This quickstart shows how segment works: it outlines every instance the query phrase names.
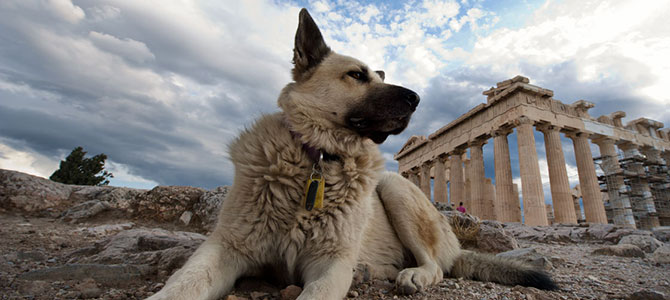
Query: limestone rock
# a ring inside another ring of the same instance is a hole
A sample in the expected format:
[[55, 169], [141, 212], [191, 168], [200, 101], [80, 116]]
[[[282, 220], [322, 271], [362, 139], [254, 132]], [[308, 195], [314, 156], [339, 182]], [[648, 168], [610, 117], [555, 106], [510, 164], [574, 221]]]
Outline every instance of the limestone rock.
[[89, 256], [81, 258], [73, 254], [70, 262], [117, 264], [123, 263], [137, 265], [145, 265], [169, 272], [180, 267], [206, 238], [201, 234], [189, 232], [175, 232], [162, 229], [131, 229], [119, 233], [112, 237], [97, 243], [95, 249], [83, 249]]
[[656, 291], [650, 290], [641, 290], [634, 293], [633, 293], [626, 298], [626, 300], [662, 300], [666, 299], [665, 295], [662, 293]]
[[62, 184], [43, 178], [14, 171], [0, 169], [0, 207], [7, 209], [16, 209], [32, 215], [49, 216], [58, 216], [66, 207], [70, 205], [69, 196], [72, 190], [71, 186]]
[[619, 242], [619, 244], [630, 244], [635, 245], [642, 249], [644, 252], [651, 253], [655, 251], [655, 250], [660, 247], [664, 244], [651, 236], [644, 235], [629, 235], [622, 238]]
[[502, 257], [519, 259], [528, 263], [538, 268], [546, 270], [552, 270], [553, 266], [550, 260], [545, 256], [537, 252], [536, 248], [523, 248], [496, 254], [496, 256]]
[[280, 299], [283, 300], [296, 300], [302, 291], [303, 290], [299, 287], [294, 285], [290, 285], [280, 291]]
[[653, 252], [653, 257], [652, 255], [653, 260], [657, 263], [664, 264], [670, 264], [670, 245], [666, 244], [664, 246], [660, 247]]
[[227, 196], [229, 191], [229, 186], [221, 186], [209, 191], [205, 191], [200, 197], [197, 203], [193, 207], [193, 212], [196, 219], [200, 221], [200, 226], [209, 231], [213, 230], [216, 224], [221, 205]]
[[593, 251], [592, 254], [601, 255], [605, 255], [625, 257], [634, 257], [645, 258], [645, 253], [637, 246], [629, 244], [621, 244], [619, 245], [615, 245], [599, 248]]
[[662, 242], [666, 243], [670, 242], [670, 226], [663, 226], [661, 227], [653, 228], [652, 232], [655, 238]]
[[27, 272], [20, 275], [17, 279], [26, 280], [61, 281], [66, 280], [83, 280], [87, 278], [96, 278], [99, 282], [104, 282], [109, 285], [119, 284], [133, 282], [138, 280], [149, 273], [149, 268], [144, 266], [121, 264], [112, 265], [94, 264], [67, 264], [61, 266], [51, 267]]
[[481, 223], [477, 237], [476, 245], [478, 250], [483, 252], [496, 253], [507, 251], [520, 248], [519, 247], [516, 240], [513, 235], [505, 231], [499, 222], [486, 220]]
[[85, 202], [78, 204], [70, 208], [63, 213], [61, 219], [67, 222], [73, 222], [89, 218], [94, 216], [110, 208], [110, 204], [106, 201], [94, 200], [90, 200]]
[[134, 215], [141, 218], [149, 219], [161, 222], [172, 222], [177, 221], [184, 212], [192, 209], [194, 205], [205, 191], [204, 189], [184, 186], [158, 186], [148, 192], [141, 194], [137, 197], [136, 207], [134, 211]]
[[79, 203], [94, 200], [98, 200], [107, 202], [111, 208], [126, 212], [131, 212], [136, 200], [137, 196], [148, 191], [141, 189], [136, 189], [119, 187], [103, 186], [73, 186], [73, 190], [74, 190], [70, 196], [70, 200], [74, 203]]

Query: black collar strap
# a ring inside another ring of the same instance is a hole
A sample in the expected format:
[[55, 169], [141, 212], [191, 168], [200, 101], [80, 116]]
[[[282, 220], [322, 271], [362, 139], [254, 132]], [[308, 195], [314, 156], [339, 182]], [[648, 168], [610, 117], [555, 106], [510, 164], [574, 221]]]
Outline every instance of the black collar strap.
[[[336, 161], [340, 160], [340, 157], [336, 155], [328, 153], [307, 144], [303, 143], [301, 148], [306, 152], [308, 156], [313, 162], [318, 163], [322, 159], [325, 161]], [[300, 141], [301, 134], [292, 130], [287, 126], [289, 130], [292, 137]], [[288, 126], [288, 121], [286, 119], [285, 121]]]

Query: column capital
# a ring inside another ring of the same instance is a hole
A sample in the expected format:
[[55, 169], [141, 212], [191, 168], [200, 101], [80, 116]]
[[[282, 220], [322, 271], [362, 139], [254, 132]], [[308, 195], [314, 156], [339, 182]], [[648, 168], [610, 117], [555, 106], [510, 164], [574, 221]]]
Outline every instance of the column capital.
[[573, 140], [578, 139], [584, 138], [588, 138], [590, 134], [586, 132], [578, 131], [570, 131], [565, 133], [565, 136]]
[[433, 160], [428, 160], [421, 163], [421, 168], [426, 167], [432, 167], [432, 166], [434, 162]]
[[531, 119], [526, 116], [522, 116], [513, 121], [515, 126], [526, 125], [532, 125], [534, 122], [535, 121]]
[[603, 145], [612, 143], [611, 144], [613, 145], [616, 141], [614, 138], [607, 136], [598, 135], [598, 136], [592, 139], [592, 142], [600, 146]]
[[501, 136], [505, 137], [513, 132], [513, 128], [511, 127], [501, 127], [497, 129], [496, 129], [491, 132], [491, 134], [494, 138], [500, 136]]
[[469, 142], [468, 141], [468, 146], [471, 147], [481, 147], [488, 142], [486, 138], [477, 138], [473, 140]]
[[446, 163], [449, 159], [449, 156], [447, 154], [443, 153], [439, 155], [436, 158], [436, 162]]
[[554, 125], [550, 123], [540, 123], [542, 124], [538, 124], [535, 126], [537, 130], [541, 132], [546, 133], [553, 131], [560, 131], [561, 129], [561, 127]]
[[624, 151], [628, 150], [639, 149], [640, 145], [634, 143], [630, 141], [621, 141], [616, 143], [617, 147]]
[[450, 156], [458, 156], [463, 155], [466, 151], [466, 147], [460, 146], [453, 149], [453, 150], [448, 152], [447, 154]]

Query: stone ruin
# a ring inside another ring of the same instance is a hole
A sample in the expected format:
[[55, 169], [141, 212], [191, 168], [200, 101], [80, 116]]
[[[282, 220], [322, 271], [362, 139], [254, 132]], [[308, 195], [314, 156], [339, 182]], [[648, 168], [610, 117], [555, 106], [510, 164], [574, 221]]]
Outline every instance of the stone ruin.
[[[553, 98], [553, 91], [529, 83], [529, 78], [517, 76], [483, 92], [488, 100], [428, 136], [412, 136], [394, 157], [399, 163], [399, 173], [414, 182], [430, 199], [432, 194], [435, 202], [454, 203], [464, 202], [470, 213], [483, 219], [513, 222], [522, 222], [518, 188], [513, 182], [509, 149], [507, 137], [516, 127], [522, 191], [524, 223], [528, 225], [547, 225], [551, 222], [569, 224], [581, 222], [608, 223], [633, 228], [648, 229], [661, 226], [670, 226], [670, 130], [660, 122], [641, 117], [623, 125], [622, 120], [626, 113], [619, 111], [593, 119], [587, 111], [595, 105], [583, 99], [567, 105]], [[534, 129], [543, 133], [549, 173], [552, 205], [545, 204], [534, 134]], [[560, 136], [561, 132], [573, 141], [580, 185], [575, 189], [570, 188]], [[482, 147], [492, 137], [494, 142], [495, 186], [490, 178], [485, 178]], [[600, 157], [593, 157], [590, 142], [599, 146]], [[596, 172], [596, 166], [603, 172], [600, 177]], [[582, 197], [583, 213], [578, 201]]]

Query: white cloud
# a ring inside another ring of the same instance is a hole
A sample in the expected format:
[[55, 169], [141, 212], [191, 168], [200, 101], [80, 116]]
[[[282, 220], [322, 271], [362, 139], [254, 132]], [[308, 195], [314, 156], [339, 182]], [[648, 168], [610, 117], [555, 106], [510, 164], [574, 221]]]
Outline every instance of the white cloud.
[[154, 55], [144, 43], [131, 39], [125, 38], [123, 40], [108, 34], [91, 31], [89, 35], [90, 40], [101, 50], [118, 55], [118, 56], [136, 63], [141, 63], [155, 59]]
[[59, 162], [51, 158], [29, 151], [18, 150], [2, 143], [0, 139], [0, 169], [5, 169], [14, 170], [41, 177], [47, 178], [58, 168]]

